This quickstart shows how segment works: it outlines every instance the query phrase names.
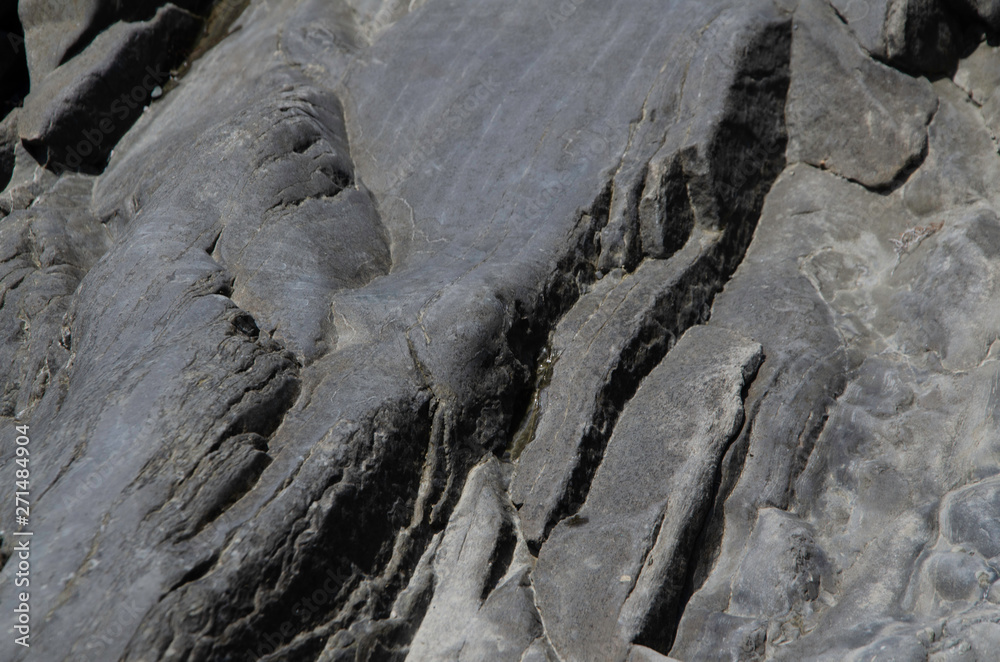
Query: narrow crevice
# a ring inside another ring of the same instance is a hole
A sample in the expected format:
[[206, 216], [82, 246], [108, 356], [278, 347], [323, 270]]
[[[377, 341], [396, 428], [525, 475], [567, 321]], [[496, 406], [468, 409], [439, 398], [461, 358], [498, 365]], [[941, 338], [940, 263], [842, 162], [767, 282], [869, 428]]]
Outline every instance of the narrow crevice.
[[622, 411], [635, 394], [642, 381], [664, 358], [682, 334], [691, 327], [708, 321], [715, 296], [724, 288], [731, 274], [739, 264], [752, 236], [752, 232], [734, 232], [705, 254], [692, 266], [674, 288], [665, 293], [656, 301], [653, 314], [636, 333], [633, 339], [624, 349], [619, 363], [599, 395], [595, 416], [582, 441], [578, 462], [573, 471], [567, 490], [546, 527], [542, 541], [532, 547], [535, 553], [557, 523], [577, 513], [585, 501], [595, 474], [603, 459], [607, 444]]
[[[248, 445], [254, 448], [248, 460], [241, 463], [236, 472], [226, 473], [220, 480], [225, 480], [219, 487], [219, 493], [213, 496], [214, 504], [200, 517], [193, 521], [183, 522], [183, 531], [179, 531], [172, 539], [175, 542], [182, 542], [196, 536], [219, 518], [255, 487], [263, 473], [273, 460], [267, 453], [267, 444], [265, 439], [255, 434], [251, 433], [232, 439], [232, 443]], [[212, 461], [212, 457], [206, 457], [205, 461]], [[214, 450], [210, 455], [219, 452]]]
[[253, 433], [265, 439], [269, 439], [284, 420], [285, 415], [294, 405], [301, 391], [301, 383], [294, 371], [276, 366], [274, 371], [258, 389], [247, 389], [231, 411], [236, 411], [235, 415], [222, 434], [211, 447], [210, 452], [218, 449], [225, 440], [238, 435]]
[[168, 589], [167, 593], [172, 592], [187, 584], [196, 581], [205, 575], [215, 564], [218, 559], [218, 551], [209, 557], [200, 562], [193, 567], [176, 583]]
[[[509, 392], [501, 396], [501, 406], [510, 414], [510, 421], [501, 437], [493, 441], [491, 448], [498, 456], [513, 450], [512, 441], [519, 431], [527, 431], [531, 426], [531, 417], [539, 415], [535, 407], [536, 399], [546, 380], [545, 372], [551, 373], [553, 357], [547, 347], [556, 324], [597, 279], [601, 232], [608, 223], [613, 192], [613, 180], [609, 179], [586, 212], [580, 216], [570, 250], [558, 263], [555, 271], [531, 306], [518, 302], [515, 307], [517, 316], [507, 333], [507, 345], [521, 371], [520, 377]], [[519, 452], [531, 441], [531, 437], [521, 440]]]
[[[721, 238], [701, 255], [674, 286], [656, 301], [652, 313], [622, 352], [620, 362], [599, 395], [595, 415], [581, 443], [579, 457], [565, 492], [547, 524], [542, 539], [531, 546], [535, 554], [558, 522], [577, 513], [583, 505], [618, 418], [644, 378], [661, 362], [678, 338], [691, 326], [708, 322], [714, 297], [721, 292], [740, 263], [755, 233], [767, 193], [785, 165], [786, 128], [784, 122], [784, 107], [788, 92], [791, 39], [791, 22], [786, 20], [761, 33], [746, 47], [743, 68], [737, 75], [717, 131], [707, 148], [707, 165], [691, 169], [709, 173], [697, 178], [686, 175], [686, 167], [667, 170], [683, 180], [685, 195], [670, 196], [674, 203], [688, 205], [688, 209], [664, 210], [665, 218], [714, 220], [722, 231]], [[682, 158], [690, 160], [697, 155], [693, 151]], [[659, 182], [661, 188], [669, 182]]]
[[485, 601], [499, 583], [508, 570], [516, 549], [517, 541], [513, 524], [510, 520], [504, 519], [500, 527], [494, 548], [489, 561], [490, 571], [481, 593], [480, 600]]
[[[814, 410], [807, 419], [805, 427], [799, 437], [799, 441], [789, 471], [789, 477], [786, 491], [788, 503], [794, 502], [795, 496], [795, 484], [807, 465], [814, 449], [817, 441], [825, 429], [828, 422], [830, 410], [834, 407], [846, 388], [848, 382], [845, 375], [842, 371], [838, 376], [836, 382], [825, 396], [825, 402], [822, 410]], [[813, 419], [818, 417], [818, 421]]]
[[528, 410], [524, 416], [502, 459], [506, 461], [516, 462], [521, 454], [534, 438], [543, 407], [545, 391], [551, 382], [555, 364], [558, 357], [554, 356], [550, 340], [542, 349], [538, 360], [538, 366], [535, 372], [535, 380]]
[[[187, 469], [182, 478], [172, 483], [166, 496], [159, 504], [144, 514], [140, 522], [152, 521], [180, 496], [193, 477], [217, 459], [218, 452], [226, 442], [245, 444], [257, 450], [248, 463], [240, 467], [236, 473], [225, 475], [228, 482], [215, 505], [195, 518], [185, 514], [181, 521], [173, 525], [165, 521], [156, 522], [156, 528], [167, 532], [163, 539], [182, 541], [193, 537], [210, 525], [251, 490], [272, 460], [267, 454], [268, 442], [297, 401], [301, 391], [298, 367], [285, 352], [281, 352], [286, 360], [275, 362], [268, 374], [261, 377], [255, 386], [247, 386], [242, 393], [227, 402], [228, 412], [223, 418], [229, 420], [225, 427], [214, 435], [210, 445], [194, 464]], [[140, 477], [160, 472], [161, 466], [155, 461], [151, 461], [138, 472]], [[247, 314], [240, 309], [234, 308], [236, 318]], [[195, 495], [194, 502], [204, 504], [202, 495]], [[252, 370], [252, 364], [241, 372]], [[215, 476], [213, 484], [219, 480]]]
[[[594, 418], [581, 443], [578, 461], [573, 471], [566, 491], [559, 505], [546, 525], [542, 540], [531, 550], [536, 553], [555, 525], [577, 513], [585, 501], [595, 474], [603, 459], [610, 436], [625, 405], [635, 394], [643, 378], [654, 369], [677, 340], [679, 328], [669, 331], [655, 320], [650, 320], [649, 324], [639, 331], [633, 341], [624, 351], [622, 359], [598, 397], [598, 405]], [[690, 316], [679, 327], [686, 328], [706, 316], [708, 304], [701, 306], [694, 306]]]
[[[873, 52], [865, 49], [874, 60], [915, 78], [926, 77], [933, 81], [939, 77], [952, 77], [957, 69], [959, 60], [970, 52], [986, 30], [980, 18], [970, 11], [961, 11], [960, 4], [931, 0], [917, 3], [901, 2], [891, 4], [883, 26], [884, 52]], [[899, 11], [907, 14], [899, 17]]]
[[847, 19], [837, 7], [833, 2], [829, 2], [829, 5], [837, 19], [844, 25], [849, 27], [851, 25]]
[[234, 32], [230, 27], [242, 14], [250, 4], [252, 0], [216, 0], [212, 2], [202, 2], [198, 12], [201, 16], [210, 5], [212, 9], [205, 18], [201, 34], [194, 43], [186, 60], [180, 65], [175, 74], [163, 87], [165, 93], [177, 85], [179, 80], [185, 76], [194, 64], [198, 60], [228, 36]]
[[[414, 619], [405, 627], [390, 627], [389, 612], [393, 598], [404, 586], [431, 536], [443, 529], [465, 485], [468, 471], [487, 452], [503, 455], [517, 429], [528, 428], [537, 388], [545, 382], [544, 372], [551, 369], [552, 357], [545, 351], [555, 324], [596, 279], [600, 231], [607, 224], [613, 183], [608, 180], [590, 207], [579, 218], [569, 249], [534, 300], [515, 302], [513, 319], [506, 333], [506, 351], [495, 360], [512, 369], [514, 377], [506, 389], [483, 400], [470, 403], [450, 416], [447, 431], [441, 445], [446, 461], [435, 475], [435, 480], [442, 484], [441, 496], [429, 511], [427, 522], [409, 534], [423, 542], [412, 546], [409, 559], [374, 600], [371, 626], [389, 627], [380, 635], [367, 638], [370, 650], [383, 650], [385, 657], [376, 656], [369, 659], [393, 659], [408, 647], [422, 619]], [[481, 597], [485, 600], [502, 578], [512, 562], [517, 540], [513, 522], [505, 521], [491, 561], [491, 571]]]
[[[651, 167], [646, 166], [646, 177], [641, 185], [642, 191], [632, 199], [638, 200], [637, 218], [642, 258], [667, 259], [683, 247], [690, 237], [695, 225], [695, 211], [690, 192], [691, 178], [684, 171], [683, 156], [679, 153], [674, 155], [666, 169], [660, 176], [658, 181], [650, 181]], [[638, 261], [628, 270], [633, 271], [638, 265]]]

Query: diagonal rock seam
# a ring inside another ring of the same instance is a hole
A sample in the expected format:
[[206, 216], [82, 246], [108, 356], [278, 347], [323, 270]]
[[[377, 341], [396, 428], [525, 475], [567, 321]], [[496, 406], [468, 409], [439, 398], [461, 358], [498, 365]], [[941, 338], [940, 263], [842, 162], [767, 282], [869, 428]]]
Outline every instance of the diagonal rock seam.
[[[770, 58], [783, 59], [783, 65], [774, 68], [770, 83], [778, 90], [776, 96], [765, 101], [739, 86], [727, 102], [727, 111], [735, 116], [747, 107], [764, 107], [758, 126], [741, 127], [736, 117], [726, 116], [703, 157], [693, 148], [667, 158], [667, 168], [644, 168], [644, 205], [652, 209], [651, 199], [660, 199], [680, 205], [657, 212], [656, 216], [681, 222], [691, 218], [711, 219], [712, 224], [725, 228], [719, 240], [703, 228], [688, 228], [687, 249], [698, 254], [672, 286], [658, 293], [625, 346], [598, 394], [596, 405], [580, 446], [579, 460], [558, 504], [544, 523], [544, 531], [528, 539], [536, 552], [556, 523], [575, 514], [584, 501], [620, 412], [644, 378], [663, 358], [688, 327], [709, 321], [712, 301], [739, 264], [751, 239], [767, 190], [784, 166], [784, 94], [787, 89], [790, 25], [785, 23], [761, 35], [747, 47], [746, 67], [751, 70]], [[731, 182], [740, 182], [740, 172], [754, 173], [743, 180], [745, 187], [732, 197]], [[640, 272], [644, 263], [658, 259], [646, 255], [635, 272]], [[712, 175], [687, 175], [708, 170]], [[763, 158], [755, 152], [763, 145]], [[673, 191], [688, 191], [678, 197]], [[778, 126], [768, 125], [778, 118]], [[654, 212], [642, 210], [647, 217]], [[725, 169], [733, 161], [732, 171]], [[686, 162], [687, 168], [677, 166]]]

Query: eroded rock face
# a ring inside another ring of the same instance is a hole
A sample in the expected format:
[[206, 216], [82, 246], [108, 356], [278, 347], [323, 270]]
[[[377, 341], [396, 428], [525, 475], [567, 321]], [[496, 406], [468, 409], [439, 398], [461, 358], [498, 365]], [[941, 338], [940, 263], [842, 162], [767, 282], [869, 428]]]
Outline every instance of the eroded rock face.
[[[30, 88], [0, 126], [0, 159], [9, 182], [0, 196], [0, 423], [30, 425], [30, 524], [0, 510], [0, 605], [16, 603], [14, 531], [31, 530], [31, 649], [17, 646], [9, 619], [0, 659], [71, 661], [369, 660], [559, 662], [684, 660], [993, 660], [1000, 641], [998, 390], [998, 202], [996, 9], [991, 3], [636, 0], [611, 6], [590, 2], [315, 0], [113, 3], [19, 3]], [[14, 475], [14, 444], [2, 445], [3, 471]], [[126, 117], [102, 130], [120, 101]]]

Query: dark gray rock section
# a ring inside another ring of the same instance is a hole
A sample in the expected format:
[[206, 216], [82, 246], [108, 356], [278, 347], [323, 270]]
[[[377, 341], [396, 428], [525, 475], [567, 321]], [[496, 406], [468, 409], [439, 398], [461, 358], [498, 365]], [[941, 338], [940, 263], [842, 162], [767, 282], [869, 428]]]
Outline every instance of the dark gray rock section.
[[[747, 102], [709, 115], [684, 117], [695, 142], [719, 154], [694, 154], [687, 174], [713, 228], [734, 227], [732, 246], [747, 241], [768, 180], [780, 163], [789, 24], [763, 3], [728, 9], [726, 24], [751, 51], [744, 77], [714, 78], [713, 51], [693, 52], [687, 35], [717, 12], [691, 3], [641, 3], [617, 13], [589, 3], [542, 14], [532, 5], [430, 3], [405, 17], [395, 13], [369, 49], [370, 33], [335, 4], [251, 5], [227, 37], [204, 56], [121, 140], [93, 191], [91, 212], [106, 230], [109, 246], [80, 282], [66, 320], [72, 340], [71, 356], [32, 411], [47, 449], [37, 478], [47, 500], [68, 504], [36, 522], [39, 532], [53, 526], [48, 551], [39, 555], [40, 604], [61, 604], [39, 625], [40, 653], [54, 659], [110, 658], [212, 660], [241, 655], [336, 659], [372, 651], [405, 656], [431, 595], [422, 581], [472, 467], [487, 450], [505, 448], [527, 399], [535, 358], [556, 320], [596, 278], [597, 233], [607, 224], [615, 172], [668, 52], [684, 52], [703, 96], [727, 100], [732, 85]], [[492, 578], [476, 623], [500, 623], [516, 605], [524, 617], [502, 635], [525, 655], [549, 655], [550, 648], [524, 596], [525, 576]], [[768, 155], [742, 158], [726, 127], [756, 127]], [[717, 184], [747, 163], [763, 173], [720, 195]], [[576, 84], [578, 61], [594, 60], [594, 85]], [[489, 655], [490, 639], [470, 636], [469, 655]], [[416, 641], [439, 641], [433, 619]], [[447, 141], [433, 133], [443, 116], [451, 131]], [[741, 251], [726, 249], [729, 270]], [[670, 15], [650, 23], [652, 11]]]
[[[169, 4], [163, 0], [134, 0], [130, 2], [122, 2], [114, 0], [75, 0], [71, 2], [54, 2], [50, 0], [20, 0], [17, 4], [17, 12], [24, 31], [24, 45], [31, 79], [35, 85], [58, 67], [80, 54], [102, 33], [117, 22], [139, 22], [150, 19], [160, 8]], [[213, 4], [208, 0], [179, 0], [173, 4], [192, 12], [200, 13]], [[222, 4], [236, 4], [241, 0], [225, 0]]]
[[168, 3], [145, 23], [118, 23], [102, 33], [78, 56], [34, 81], [18, 124], [19, 137], [30, 153], [41, 163], [58, 172], [64, 170], [84, 171], [94, 174], [102, 170], [113, 147], [142, 113], [155, 88], [166, 85], [170, 79], [170, 68], [179, 63], [201, 28], [201, 20], [186, 11]]
[[942, 2], [938, 0], [828, 0], [836, 8], [841, 19], [851, 27], [862, 46], [877, 58], [910, 71], [938, 73], [948, 71], [962, 51], [966, 37], [964, 33], [968, 26], [963, 24], [956, 12], [977, 0], [961, 0], [955, 3]]

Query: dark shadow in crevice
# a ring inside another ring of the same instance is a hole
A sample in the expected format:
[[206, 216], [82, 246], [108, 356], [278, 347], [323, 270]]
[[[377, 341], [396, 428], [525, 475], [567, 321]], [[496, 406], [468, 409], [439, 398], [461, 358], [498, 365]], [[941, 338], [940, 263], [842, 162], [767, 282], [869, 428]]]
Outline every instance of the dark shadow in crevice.
[[[30, 89], [30, 82], [24, 44], [23, 28], [18, 17], [16, 3], [10, 2], [0, 7], [0, 25], [9, 26], [0, 31], [0, 120], [6, 118], [16, 108], [21, 106]], [[0, 128], [0, 190], [5, 189], [11, 178], [14, 166], [14, 150], [16, 143], [14, 134], [6, 135], [4, 130]]]

